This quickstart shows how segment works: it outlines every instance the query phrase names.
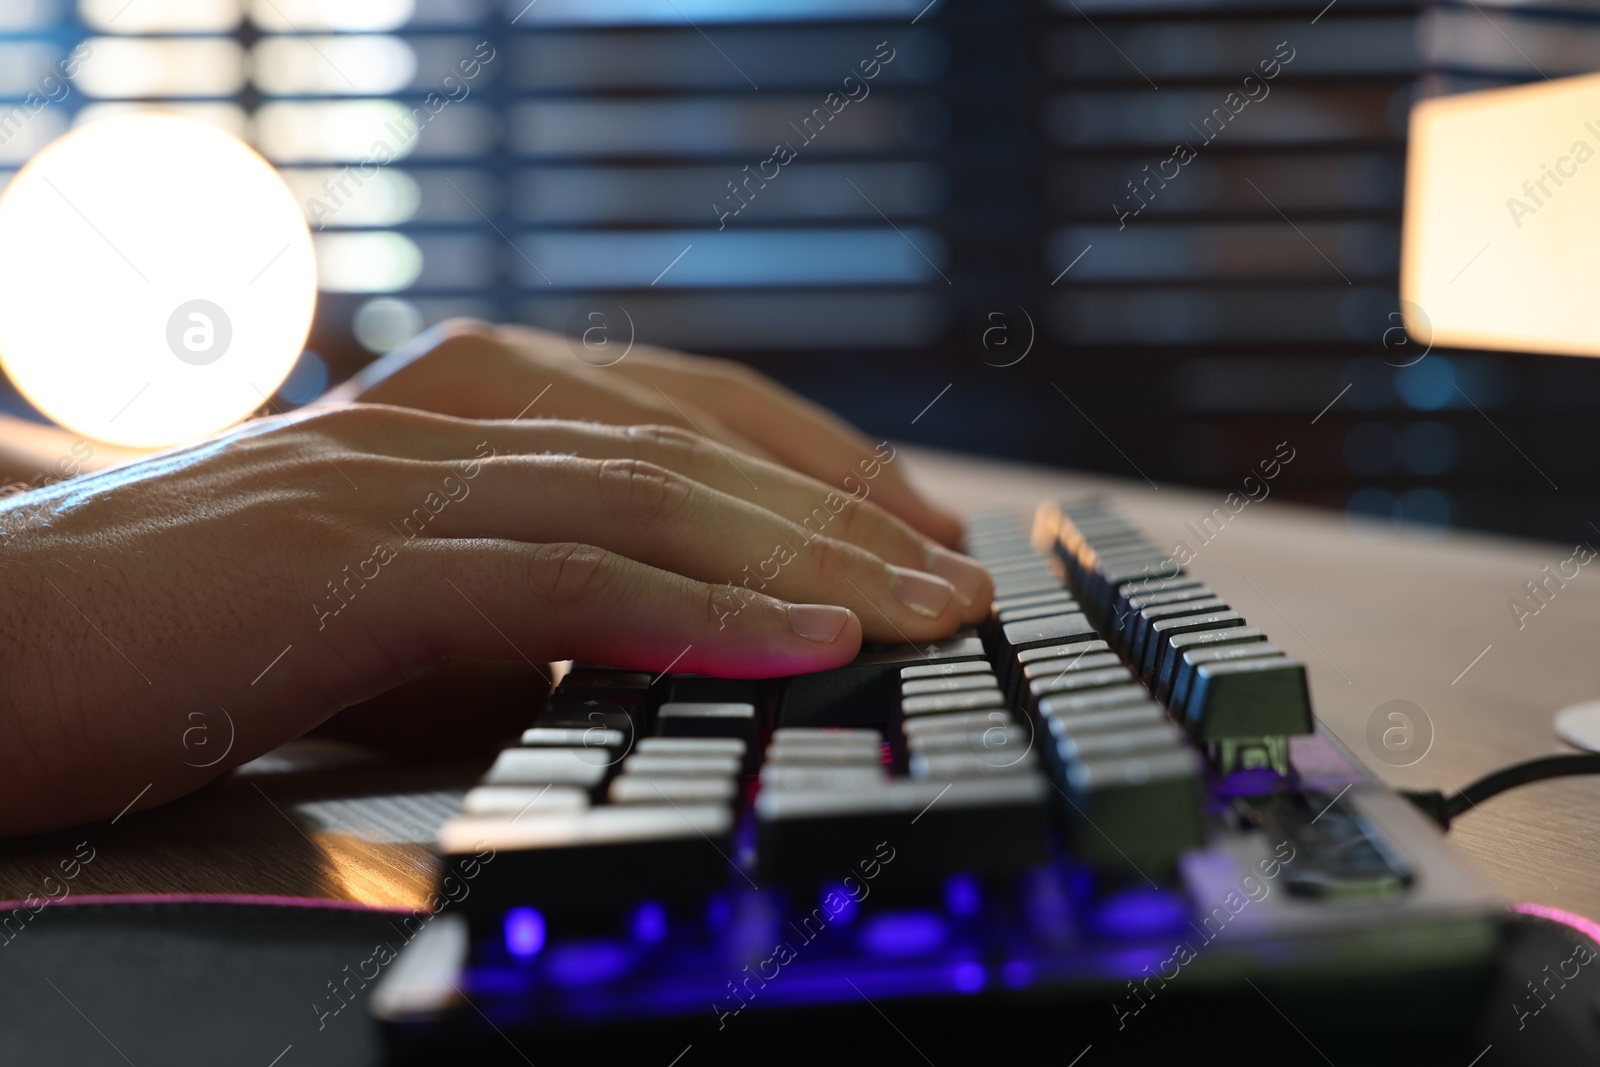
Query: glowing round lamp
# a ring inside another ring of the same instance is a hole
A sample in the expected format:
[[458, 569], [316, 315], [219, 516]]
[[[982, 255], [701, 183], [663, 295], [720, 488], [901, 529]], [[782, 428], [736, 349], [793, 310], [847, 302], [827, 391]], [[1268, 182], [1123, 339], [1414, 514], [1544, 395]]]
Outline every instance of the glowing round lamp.
[[209, 125], [165, 115], [138, 114], [95, 121], [54, 141], [24, 166], [0, 195], [0, 364], [17, 387], [43, 414], [86, 437], [129, 446], [157, 447], [182, 442], [231, 426], [261, 406], [288, 374], [303, 348], [315, 306], [316, 270], [310, 234], [300, 207], [277, 173], [247, 145]]

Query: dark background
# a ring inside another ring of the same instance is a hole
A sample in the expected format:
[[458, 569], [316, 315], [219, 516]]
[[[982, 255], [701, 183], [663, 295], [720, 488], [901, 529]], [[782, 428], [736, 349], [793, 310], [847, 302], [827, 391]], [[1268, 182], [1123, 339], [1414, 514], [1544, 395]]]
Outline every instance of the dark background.
[[[1379, 520], [1359, 527], [1369, 537], [1430, 537], [1449, 525], [1576, 541], [1597, 533], [1600, 362], [1432, 350], [1401, 340], [1396, 293], [1407, 111], [1417, 97], [1600, 69], [1600, 10], [1591, 4], [1078, 0], [659, 0], [423, 0], [361, 4], [248, 0], [241, 17], [208, 26], [150, 26], [108, 4], [31, 0], [0, 35], [0, 45], [56, 57], [84, 37], [235, 41], [240, 59], [237, 84], [108, 88], [106, 71], [55, 108], [62, 121], [116, 99], [208, 107], [253, 140], [305, 197], [369, 143], [360, 130], [310, 150], [274, 143], [269, 129], [317, 123], [340, 102], [387, 98], [414, 107], [482, 40], [495, 49], [466, 97], [432, 118], [409, 155], [387, 167], [416, 199], [384, 216], [377, 199], [336, 213], [317, 241], [368, 233], [401, 235], [421, 258], [415, 280], [347, 277], [325, 285], [308, 353], [280, 395], [298, 403], [425, 325], [459, 313], [563, 328], [604, 301], [625, 309], [638, 339], [740, 357], [879, 434], [951, 448], [1228, 490], [1286, 440], [1297, 456], [1273, 488], [1280, 495]], [[870, 88], [805, 145], [792, 129], [885, 40], [896, 51]], [[353, 9], [371, 36], [404, 43], [415, 69], [388, 88], [335, 46], [354, 33]], [[783, 139], [799, 154], [720, 231], [714, 204]], [[1210, 142], [1196, 128], [1260, 63], [1294, 56]], [[1129, 189], [1181, 141], [1198, 153], [1120, 229], [1116, 212], [1138, 206]], [[0, 168], [26, 160], [24, 137], [0, 148]], [[301, 74], [273, 73], [298, 48]]]

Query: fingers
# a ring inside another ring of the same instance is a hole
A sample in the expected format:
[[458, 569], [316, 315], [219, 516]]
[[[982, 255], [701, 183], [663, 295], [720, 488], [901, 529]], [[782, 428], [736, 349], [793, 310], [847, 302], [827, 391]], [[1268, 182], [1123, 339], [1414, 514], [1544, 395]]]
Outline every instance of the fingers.
[[589, 659], [649, 671], [697, 672], [724, 677], [760, 678], [829, 669], [851, 661], [859, 649], [862, 628], [852, 612], [837, 606], [785, 603], [770, 597], [702, 583], [596, 548], [568, 543], [532, 545], [502, 540], [418, 540], [405, 555], [411, 579], [399, 595], [411, 600], [407, 616], [424, 629], [424, 638], [439, 654], [505, 660]]
[[986, 571], [974, 561], [940, 546], [866, 498], [872, 494], [875, 482], [864, 474], [849, 481], [850, 491], [839, 491], [777, 463], [754, 458], [714, 444], [688, 430], [658, 426], [618, 427], [550, 420], [527, 420], [491, 423], [444, 418], [398, 409], [369, 407], [326, 418], [343, 424], [341, 438], [371, 450], [417, 459], [445, 460], [512, 454], [570, 453], [597, 459], [639, 459], [663, 467], [800, 524], [809, 536], [822, 535], [862, 547], [888, 563], [933, 573], [954, 585], [963, 603], [962, 622], [980, 622], [992, 598], [992, 583]]
[[599, 547], [703, 582], [728, 583], [790, 601], [844, 605], [859, 615], [867, 638], [892, 643], [937, 639], [955, 631], [972, 606], [949, 582], [920, 570], [893, 565], [858, 546], [816, 534], [801, 525], [661, 467], [629, 459], [597, 460], [563, 456], [506, 456], [484, 460], [474, 482], [457, 481], [453, 494], [459, 501], [440, 510], [425, 528], [429, 537], [496, 537], [534, 543], [572, 541]]
[[766, 452], [685, 397], [669, 398], [658, 390], [589, 365], [572, 355], [561, 336], [520, 327], [497, 327], [461, 320], [439, 325], [366, 368], [324, 397], [328, 402], [383, 404], [476, 419], [551, 418], [591, 420], [612, 424], [652, 423], [680, 426], [757, 455]]
[[859, 475], [863, 463], [883, 465], [880, 503], [919, 531], [952, 548], [960, 543], [963, 528], [958, 518], [924, 498], [912, 488], [899, 469], [891, 468], [892, 448], [887, 458], [847, 422], [741, 365], [649, 349], [611, 369], [636, 382], [647, 381], [666, 392], [692, 396], [697, 404], [733, 431], [756, 442], [782, 462], [830, 483], [843, 476]]

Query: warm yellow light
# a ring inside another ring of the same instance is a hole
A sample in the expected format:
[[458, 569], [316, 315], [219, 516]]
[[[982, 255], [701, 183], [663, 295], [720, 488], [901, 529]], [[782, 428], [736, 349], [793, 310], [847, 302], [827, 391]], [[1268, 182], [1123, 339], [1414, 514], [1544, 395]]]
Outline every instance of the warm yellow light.
[[1600, 356], [1600, 189], [1600, 76], [1590, 76], [1433, 99], [1417, 105], [1412, 112], [1407, 174], [1401, 288], [1406, 328], [1426, 344]]
[[245, 144], [208, 125], [167, 115], [124, 115], [82, 127], [52, 143], [14, 177], [0, 197], [0, 363], [26, 397], [56, 422], [87, 436], [124, 445], [156, 447], [181, 442], [230, 426], [261, 406], [287, 375], [302, 349], [315, 305], [316, 269], [309, 231], [297, 201], [271, 167]]

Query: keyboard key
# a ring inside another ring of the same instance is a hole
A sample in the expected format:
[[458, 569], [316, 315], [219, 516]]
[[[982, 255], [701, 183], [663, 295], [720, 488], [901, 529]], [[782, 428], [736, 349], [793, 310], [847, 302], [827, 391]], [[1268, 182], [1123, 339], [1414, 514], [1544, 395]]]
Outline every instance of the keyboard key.
[[532, 786], [482, 785], [469, 790], [462, 802], [462, 811], [469, 815], [498, 815], [519, 816], [525, 813], [539, 813], [551, 811], [577, 811], [588, 807], [590, 802], [587, 790], [570, 786]]
[[1070, 641], [1062, 644], [1036, 646], [1017, 653], [1015, 657], [1015, 668], [1009, 672], [1010, 682], [1005, 688], [1011, 702], [1015, 703], [1025, 684], [1024, 669], [1033, 663], [1060, 659], [1069, 659], [1109, 651], [1109, 646], [1103, 639]]
[[988, 710], [925, 715], [906, 720], [902, 725], [902, 731], [909, 744], [948, 734], [962, 735], [981, 732], [997, 727], [1006, 728], [1017, 721], [1004, 709], [996, 708]]
[[919, 645], [905, 645], [886, 652], [863, 652], [851, 665], [791, 678], [784, 687], [777, 720], [780, 727], [841, 727], [886, 725], [893, 715], [899, 687], [899, 671], [905, 667], [969, 661], [988, 662], [983, 645], [974, 631], [965, 630], [950, 639]]
[[913, 780], [946, 782], [958, 779], [1005, 774], [1034, 774], [1037, 770], [1037, 762], [1026, 749], [1019, 748], [1005, 752], [957, 751], [934, 753], [915, 751], [909, 759], [909, 773]]
[[1146, 699], [1139, 702], [1095, 706], [1063, 714], [1054, 713], [1043, 716], [1040, 721], [1044, 728], [1054, 735], [1058, 735], [1064, 730], [1125, 730], [1171, 721], [1164, 710], [1153, 701]]
[[618, 748], [625, 745], [630, 735], [621, 730], [609, 729], [597, 726], [585, 727], [536, 727], [525, 730], [521, 735], [520, 744], [527, 746], [601, 748]]
[[998, 612], [1013, 608], [1027, 607], [1044, 604], [1059, 603], [1067, 607], [1075, 603], [1074, 599], [1064, 588], [1039, 593], [1021, 594], [995, 598], [992, 605], [992, 610]]
[[1183, 731], [1169, 721], [1156, 722], [1136, 729], [1110, 730], [1085, 729], [1063, 720], [1063, 727], [1056, 735], [1057, 752], [1064, 764], [1074, 761], [1110, 758], [1126, 758], [1147, 753], [1178, 750], [1182, 748]]
[[1030, 682], [1026, 704], [1030, 711], [1037, 707], [1041, 699], [1063, 693], [1077, 693], [1126, 685], [1134, 680], [1133, 673], [1121, 665], [1113, 668], [1083, 671], [1061, 671], [1049, 677]]
[[1213, 613], [1229, 609], [1229, 605], [1214, 596], [1158, 605], [1140, 610], [1125, 621], [1125, 631], [1128, 635], [1126, 646], [1132, 664], [1142, 664], [1146, 659], [1146, 649], [1153, 624], [1166, 619]]
[[658, 737], [642, 738], [635, 747], [634, 754], [720, 757], [741, 759], [746, 755], [747, 745], [742, 739], [717, 737], [696, 738], [690, 737]]
[[631, 738], [636, 734], [636, 716], [625, 709], [614, 705], [592, 705], [569, 705], [548, 707], [535, 716], [534, 727], [540, 727], [584, 730], [597, 729], [617, 731]]
[[978, 674], [992, 676], [992, 670], [986, 659], [963, 662], [926, 664], [904, 668], [899, 672], [903, 687], [905, 682], [925, 679], [954, 677], [959, 675]]
[[868, 743], [874, 746], [881, 744], [883, 737], [879, 731], [870, 729], [839, 729], [782, 727], [773, 732], [772, 742], [783, 742], [833, 744], [852, 747]]
[[941, 678], [933, 678], [902, 680], [901, 691], [903, 697], [911, 697], [936, 693], [991, 689], [998, 691], [998, 679], [990, 672], [972, 673]]
[[883, 765], [855, 765], [823, 766], [774, 762], [767, 762], [761, 769], [760, 778], [762, 790], [855, 790], [887, 785], [890, 779]]
[[1113, 652], [1079, 653], [1070, 657], [1046, 659], [1020, 665], [1020, 687], [1029, 687], [1036, 682], [1047, 681], [1063, 674], [1121, 666], [1121, 659]]
[[551, 913], [605, 913], [638, 900], [641, 872], [649, 872], [649, 896], [664, 901], [695, 901], [726, 884], [733, 875], [724, 856], [732, 854], [733, 812], [726, 804], [628, 805], [594, 807], [580, 812], [529, 813], [520, 818], [458, 817], [443, 824], [437, 844], [453, 870], [487, 848], [494, 849], [493, 877], [474, 881], [472, 892], [456, 906], [494, 922], [508, 906], [531, 905]]
[[762, 791], [755, 804], [760, 880], [807, 886], [838, 878], [881, 845], [895, 849], [894, 869], [897, 886], [910, 881], [941, 881], [952, 870], [992, 873], [1015, 872], [1045, 860], [1043, 804], [1047, 795], [1055, 795], [1041, 774], [1020, 773], [954, 780], [950, 782], [897, 780], [861, 790]]
[[667, 702], [678, 703], [729, 704], [751, 704], [758, 708], [763, 707], [756, 681], [741, 679], [708, 678], [697, 674], [685, 673], [670, 676], [666, 681]]
[[1149, 632], [1141, 665], [1141, 676], [1152, 680], [1163, 657], [1167, 651], [1170, 638], [1176, 635], [1198, 631], [1243, 626], [1245, 621], [1237, 612], [1230, 610], [1219, 611], [1161, 619], [1150, 624]]
[[1130, 597], [1120, 600], [1115, 631], [1124, 647], [1132, 648], [1139, 619], [1147, 609], [1202, 600], [1213, 600], [1218, 598], [1207, 587], [1197, 584], [1192, 587]]
[[1173, 694], [1182, 668], [1182, 656], [1190, 651], [1213, 647], [1264, 641], [1264, 636], [1258, 628], [1247, 626], [1241, 626], [1193, 632], [1172, 637], [1168, 642], [1169, 651], [1159, 667], [1155, 691], [1158, 697], [1166, 703]]
[[755, 707], [752, 703], [680, 702], [675, 701], [662, 704], [656, 713], [656, 732], [663, 737], [704, 738], [737, 738], [753, 749], [758, 737], [760, 725]]
[[672, 804], [731, 803], [737, 798], [738, 782], [732, 777], [678, 777], [629, 773], [622, 774], [613, 779], [608, 790], [608, 798], [612, 804]]
[[900, 703], [901, 712], [907, 719], [920, 715], [984, 709], [993, 707], [1004, 708], [1005, 701], [998, 687], [970, 691], [932, 694], [903, 698]]
[[1215, 641], [1181, 647], [1176, 642], [1219, 634], [1226, 634], [1255, 629], [1248, 627], [1237, 627], [1218, 631], [1201, 631], [1174, 638], [1165, 661], [1166, 673], [1175, 680], [1166, 703], [1172, 709], [1175, 721], [1184, 722], [1195, 667], [1202, 663], [1224, 662], [1233, 660], [1276, 657], [1284, 654], [1279, 646], [1260, 638], [1230, 643]]
[[1039, 702], [1037, 711], [1040, 716], [1047, 717], [1054, 715], [1068, 716], [1088, 711], [1100, 710], [1130, 704], [1148, 704], [1162, 710], [1151, 702], [1149, 693], [1142, 685], [1130, 684], [1097, 689], [1086, 693], [1066, 694], [1056, 694], [1044, 697]]
[[603, 781], [615, 760], [615, 755], [607, 749], [573, 748], [510, 748], [500, 752], [484, 779], [487, 785], [570, 785], [591, 788]]
[[1308, 734], [1313, 727], [1304, 665], [1287, 657], [1206, 663], [1196, 665], [1185, 716], [1195, 736], [1202, 741]]
[[911, 735], [906, 741], [911, 752], [931, 755], [958, 752], [976, 753], [986, 757], [992, 757], [991, 762], [1001, 762], [1004, 754], [1018, 754], [1025, 751], [1031, 738], [1031, 732], [1014, 722], [991, 722], [976, 723], [976, 728], [954, 729]]
[[996, 649], [997, 666], [1003, 685], [1009, 690], [1017, 673], [1015, 669], [1018, 654], [1032, 648], [1101, 638], [1083, 613], [1069, 613], [1009, 624], [1001, 627]]
[[[1074, 858], [1100, 870], [1122, 874], [1136, 873], [1156, 880], [1171, 880], [1181, 853], [1204, 845], [1198, 757], [1183, 749], [1128, 757], [1074, 761], [1068, 765], [1066, 779], [1072, 803], [1067, 812], [1073, 827]], [[1138, 870], [1129, 873], [1130, 862]]]
[[740, 773], [742, 762], [740, 758], [731, 756], [660, 754], [635, 753], [624, 760], [622, 773], [650, 777], [702, 777], [723, 776], [731, 778]]
[[554, 692], [558, 700], [565, 703], [580, 703], [586, 700], [629, 706], [639, 706], [650, 685], [651, 676], [646, 673], [611, 669], [574, 669], [564, 676]]

